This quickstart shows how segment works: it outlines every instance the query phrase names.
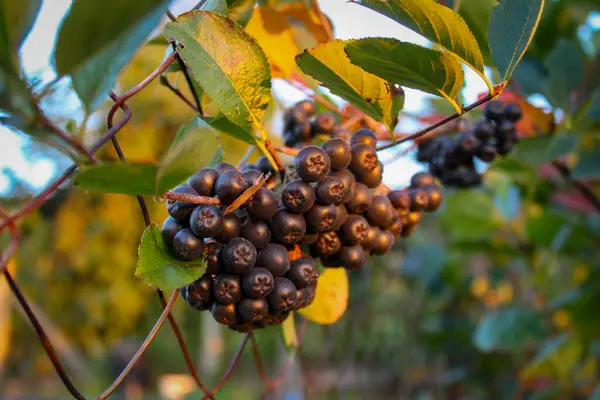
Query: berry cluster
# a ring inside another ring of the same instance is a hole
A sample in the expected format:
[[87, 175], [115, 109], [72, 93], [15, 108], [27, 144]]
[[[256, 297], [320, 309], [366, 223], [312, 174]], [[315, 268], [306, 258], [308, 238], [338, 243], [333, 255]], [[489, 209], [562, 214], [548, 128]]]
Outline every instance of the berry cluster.
[[505, 104], [499, 101], [492, 101], [487, 104], [484, 112], [485, 118], [476, 124], [472, 131], [463, 133], [455, 137], [444, 137], [437, 139], [423, 141], [418, 145], [417, 161], [429, 163], [429, 171], [438, 178], [445, 185], [463, 188], [480, 185], [482, 179], [481, 175], [477, 172], [474, 161], [475, 157], [486, 163], [491, 163], [497, 155], [504, 156], [510, 152], [518, 139], [515, 123], [521, 119], [522, 113], [520, 107], [516, 104]]
[[316, 104], [308, 100], [304, 100], [299, 102], [285, 112], [284, 117], [284, 144], [289, 147], [301, 148], [311, 144], [314, 137], [320, 135], [348, 138], [351, 133], [341, 127], [336, 126], [337, 122], [333, 114], [328, 112], [316, 113]]

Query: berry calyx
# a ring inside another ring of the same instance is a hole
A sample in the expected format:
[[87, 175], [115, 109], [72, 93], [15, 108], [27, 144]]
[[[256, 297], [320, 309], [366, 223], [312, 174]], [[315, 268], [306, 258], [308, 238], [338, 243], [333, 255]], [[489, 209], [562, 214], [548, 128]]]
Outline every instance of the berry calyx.
[[213, 285], [213, 294], [216, 300], [221, 304], [235, 304], [242, 298], [240, 278], [238, 275], [222, 274], [214, 278]]
[[301, 180], [295, 180], [287, 183], [284, 187], [281, 195], [282, 203], [290, 212], [297, 213], [302, 213], [308, 211], [314, 204], [316, 200], [316, 195], [314, 190], [310, 184]]
[[243, 274], [250, 270], [256, 264], [257, 256], [257, 249], [247, 240], [239, 237], [231, 240], [225, 246], [222, 251], [222, 259], [226, 270], [232, 274]]
[[271, 227], [272, 236], [282, 243], [287, 245], [291, 245], [300, 242], [306, 231], [306, 223], [304, 217], [300, 214], [294, 214], [279, 209], [271, 219], [270, 227]]
[[221, 211], [215, 205], [200, 205], [194, 209], [190, 217], [190, 227], [195, 234], [200, 237], [205, 238], [216, 236], [221, 230], [223, 221]]
[[264, 298], [271, 293], [274, 286], [274, 277], [268, 270], [260, 267], [255, 267], [245, 274], [242, 280], [242, 287], [246, 296], [257, 299]]
[[298, 153], [295, 159], [295, 168], [296, 172], [301, 179], [307, 182], [317, 182], [325, 177], [330, 172], [330, 160], [328, 154], [322, 149], [316, 146], [311, 145], [304, 148]]
[[290, 279], [297, 289], [300, 289], [311, 286], [315, 284], [319, 275], [314, 258], [302, 257], [291, 262], [290, 268], [286, 275], [286, 278]]

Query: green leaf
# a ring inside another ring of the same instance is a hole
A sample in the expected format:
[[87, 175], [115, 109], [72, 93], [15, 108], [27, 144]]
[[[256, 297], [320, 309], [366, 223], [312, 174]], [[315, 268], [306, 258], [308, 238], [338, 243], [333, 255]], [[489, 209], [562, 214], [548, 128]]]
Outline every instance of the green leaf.
[[18, 50], [32, 27], [41, 6], [41, 0], [0, 0], [0, 67], [6, 73], [18, 78], [20, 67], [18, 56]]
[[561, 335], [544, 343], [531, 363], [521, 370], [520, 378], [527, 379], [554, 379], [561, 380], [567, 378], [579, 362], [584, 348], [580, 342], [565, 335]]
[[175, 186], [198, 170], [206, 165], [216, 154], [220, 146], [217, 132], [204, 121], [198, 117], [194, 117], [190, 123], [181, 126], [170, 148], [160, 161], [155, 181], [156, 183], [156, 194], [161, 195], [171, 188]]
[[75, 184], [78, 188], [96, 192], [125, 194], [136, 195], [155, 195], [155, 179], [158, 169], [157, 165], [149, 164], [133, 164], [117, 162], [82, 167], [76, 172], [73, 178]]
[[492, 57], [504, 81], [510, 79], [516, 67], [525, 53], [532, 40], [542, 15], [545, 0], [503, 0], [499, 5], [494, 8], [491, 14], [488, 31], [488, 39]]
[[170, 291], [184, 286], [195, 281], [203, 275], [206, 269], [206, 263], [204, 259], [184, 262], [176, 259], [170, 255], [166, 244], [162, 236], [160, 227], [153, 222], [143, 233], [138, 251], [138, 261], [135, 275], [143, 279], [147, 283], [164, 291]]
[[574, 135], [560, 134], [554, 134], [552, 135], [545, 135], [521, 139], [514, 149], [513, 154], [515, 158], [534, 166], [538, 166], [550, 162], [563, 155], [575, 149], [577, 139]]
[[296, 61], [303, 72], [318, 80], [332, 92], [348, 101], [371, 117], [382, 122], [389, 127], [393, 124], [391, 112], [393, 100], [390, 85], [382, 79], [363, 70], [352, 64], [344, 52], [345, 45], [352, 43], [352, 41], [332, 40], [305, 51], [296, 57]]
[[572, 172], [572, 177], [575, 179], [580, 179], [585, 180], [592, 179], [596, 179], [600, 177], [600, 144], [597, 143], [595, 147], [590, 150], [585, 151], [579, 154], [579, 161], [577, 165]]
[[596, 91], [593, 95], [591, 99], [591, 103], [587, 111], [587, 116], [593, 121], [597, 123], [600, 122], [600, 91]]
[[167, 8], [170, 0], [147, 0], [125, 1], [121, 0], [87, 1], [82, 0], [74, 2], [59, 31], [55, 54], [56, 68], [59, 75], [71, 75], [73, 87], [88, 110], [95, 110], [115, 84], [117, 75], [133, 56], [139, 46], [143, 44], [152, 30], [156, 27]]
[[519, 85], [524, 94], [529, 95], [538, 93], [543, 94], [545, 93], [544, 83], [547, 77], [547, 72], [541, 62], [525, 58], [519, 63], [514, 72], [513, 78]]
[[382, 38], [368, 38], [350, 42], [346, 45], [345, 50], [351, 62], [369, 72], [390, 82], [447, 98], [454, 99], [461, 89], [464, 81], [464, 74], [461, 64], [449, 54], [392, 39]]
[[475, 38], [462, 18], [452, 10], [432, 0], [355, 0], [352, 2], [365, 6], [390, 18], [423, 36], [432, 42], [439, 45], [449, 51], [478, 72], [483, 73], [484, 69], [483, 58]]
[[282, 325], [282, 333], [285, 346], [289, 350], [295, 350], [298, 345], [297, 333], [295, 324], [294, 313], [290, 313], [288, 317], [284, 321]]
[[260, 120], [267, 110], [271, 97], [271, 80], [269, 64], [266, 57], [254, 39], [245, 32], [242, 27], [227, 17], [208, 11], [195, 11], [179, 16], [177, 23], [169, 23], [165, 28], [165, 34], [169, 40], [176, 40], [185, 47], [179, 49], [179, 53], [194, 78], [224, 115], [235, 124], [249, 131], [259, 124]]
[[[442, 225], [446, 231], [451, 232], [452, 236], [455, 240], [461, 240], [480, 239], [495, 232], [500, 225], [501, 220], [499, 212], [495, 206], [492, 197], [488, 194], [478, 190], [459, 190], [451, 193], [444, 201], [445, 204], [442, 215], [440, 216]], [[469, 203], [469, 207], [464, 206]]]
[[571, 93], [580, 83], [584, 76], [584, 57], [580, 48], [576, 42], [562, 38], [547, 57], [544, 63], [548, 73], [545, 83], [545, 89], [544, 93], [552, 104], [569, 112], [569, 97]]
[[224, 15], [228, 15], [227, 2], [226, 0], [207, 0], [199, 9], [199, 10], [206, 11], [211, 11]]
[[214, 117], [204, 117], [204, 120], [212, 127], [220, 132], [224, 133], [237, 139], [245, 142], [249, 144], [255, 144], [258, 138], [248, 131], [233, 123], [223, 115], [221, 115]]
[[[483, 56], [484, 61], [486, 65], [492, 65], [492, 60], [487, 39], [488, 35], [488, 26], [491, 13], [492, 10], [496, 4], [496, 0], [455, 0], [460, 2], [460, 6], [458, 12], [467, 24], [476, 39]], [[450, 3], [446, 5], [450, 8]]]
[[229, 14], [232, 19], [242, 26], [246, 26], [250, 19], [252, 15], [256, 1], [254, 0], [227, 0]]
[[541, 340], [545, 335], [545, 331], [538, 314], [533, 311], [522, 309], [511, 308], [492, 312], [486, 315], [478, 326], [474, 335], [474, 344], [480, 351], [489, 352], [496, 350], [515, 351], [521, 350], [527, 344]]

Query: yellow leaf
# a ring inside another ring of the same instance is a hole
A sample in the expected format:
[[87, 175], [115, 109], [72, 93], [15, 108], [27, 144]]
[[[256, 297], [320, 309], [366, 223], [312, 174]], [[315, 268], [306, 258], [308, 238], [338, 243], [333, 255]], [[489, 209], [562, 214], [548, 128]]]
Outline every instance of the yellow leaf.
[[306, 7], [306, 4], [302, 2], [294, 2], [283, 6], [279, 9], [281, 13], [303, 24], [313, 35], [318, 44], [328, 41], [328, 37], [326, 29], [321, 25], [319, 17], [313, 11]]
[[280, 12], [268, 6], [261, 6], [254, 10], [251, 18], [246, 27], [246, 31], [255, 38], [267, 56], [271, 65], [272, 70], [280, 70], [278, 76], [290, 76], [296, 67], [295, 58], [299, 51], [293, 37], [291, 27], [287, 20], [286, 16]]
[[332, 324], [338, 321], [345, 313], [348, 304], [349, 288], [346, 270], [342, 268], [326, 268], [324, 272], [318, 277], [315, 300], [311, 305], [298, 311], [302, 315], [308, 319], [319, 324]]
[[472, 281], [470, 287], [471, 292], [473, 296], [477, 297], [481, 297], [485, 295], [488, 291], [489, 289], [489, 284], [488, 280], [486, 276], [476, 276]]
[[282, 325], [282, 332], [285, 345], [288, 349], [293, 349], [297, 348], [298, 342], [297, 338], [297, 334], [295, 324], [294, 314], [290, 313], [288, 317], [285, 320]]
[[501, 281], [498, 285], [496, 289], [499, 304], [506, 304], [512, 301], [514, 295], [514, 291], [513, 287], [510, 282], [506, 281]]

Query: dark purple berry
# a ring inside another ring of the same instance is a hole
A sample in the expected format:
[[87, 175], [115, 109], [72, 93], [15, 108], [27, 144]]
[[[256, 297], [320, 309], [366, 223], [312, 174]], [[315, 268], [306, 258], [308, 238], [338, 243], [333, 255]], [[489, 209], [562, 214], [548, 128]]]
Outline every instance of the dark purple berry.
[[316, 182], [324, 178], [329, 173], [330, 167], [330, 160], [328, 154], [322, 149], [316, 146], [311, 145], [304, 148], [298, 153], [295, 159], [295, 168], [296, 172], [301, 179], [307, 182]]
[[352, 136], [350, 140], [350, 145], [352, 146], [359, 143], [368, 145], [370, 147], [375, 149], [377, 145], [377, 140], [375, 135], [373, 131], [369, 129], [364, 128], [355, 132]]
[[482, 141], [488, 141], [494, 136], [495, 132], [495, 125], [492, 121], [488, 120], [483, 120], [476, 124], [473, 133], [478, 139]]
[[257, 255], [257, 250], [248, 240], [241, 238], [234, 238], [226, 244], [222, 251], [222, 260], [226, 270], [232, 274], [244, 274], [256, 265]]
[[422, 188], [427, 193], [428, 199], [428, 205], [425, 211], [434, 212], [438, 210], [440, 206], [443, 199], [443, 191], [439, 186], [435, 185], [429, 185]]
[[351, 140], [352, 132], [347, 129], [340, 127], [335, 127], [334, 130], [333, 137], [337, 138], [342, 139], [348, 142]]
[[294, 213], [300, 213], [308, 211], [314, 204], [316, 198], [314, 189], [310, 184], [301, 180], [295, 180], [287, 183], [284, 187], [281, 196], [282, 202], [286, 209]]
[[504, 117], [504, 105], [500, 100], [495, 100], [489, 102], [485, 105], [484, 112], [485, 117], [491, 120], [496, 121], [501, 121]]
[[366, 262], [366, 255], [364, 250], [361, 245], [354, 245], [352, 246], [345, 246], [341, 248], [337, 256], [338, 259], [341, 266], [351, 271], [355, 271], [363, 268]]
[[328, 112], [324, 112], [317, 115], [313, 121], [312, 126], [312, 131], [313, 135], [320, 134], [331, 134], [335, 128], [336, 122], [334, 115]]
[[242, 285], [245, 295], [251, 298], [264, 298], [272, 291], [274, 284], [274, 277], [267, 269], [256, 267], [251, 269], [248, 273], [243, 276], [242, 281]]
[[516, 128], [513, 122], [507, 120], [503, 120], [497, 124], [495, 134], [497, 139], [502, 140], [512, 140], [516, 135]]
[[189, 186], [193, 188], [198, 194], [202, 196], [211, 197], [215, 194], [214, 190], [214, 186], [217, 179], [219, 175], [218, 171], [212, 168], [204, 168], [199, 170], [190, 177], [187, 182]]
[[410, 185], [415, 188], [424, 186], [429, 185], [435, 184], [435, 180], [434, 178], [430, 173], [426, 172], [421, 172], [417, 173], [412, 176]]
[[349, 143], [345, 140], [337, 138], [333, 138], [328, 140], [323, 143], [321, 147], [326, 151], [329, 156], [331, 164], [331, 171], [337, 171], [342, 170], [346, 168], [350, 165], [352, 155]]
[[383, 255], [387, 253], [392, 247], [395, 241], [395, 238], [393, 234], [385, 230], [380, 229], [375, 237], [372, 247], [370, 249], [373, 254], [378, 255]]
[[365, 250], [369, 250], [372, 249], [375, 244], [375, 243], [380, 231], [380, 228], [379, 228], [375, 226], [369, 226], [369, 227], [364, 237], [359, 243]]
[[306, 231], [306, 223], [304, 217], [300, 214], [295, 214], [287, 212], [283, 210], [278, 210], [272, 218], [270, 223], [272, 236], [282, 243], [288, 245], [298, 243], [304, 235]]
[[247, 170], [242, 173], [247, 182], [249, 187], [253, 186], [258, 183], [259, 180], [262, 175], [262, 172], [257, 169], [250, 169], [252, 170]]
[[169, 248], [172, 248], [175, 235], [187, 226], [183, 222], [179, 221], [169, 215], [164, 221], [161, 230], [162, 236], [165, 242]]
[[490, 163], [494, 160], [497, 154], [497, 150], [495, 145], [491, 144], [483, 144], [485, 145], [480, 145], [476, 151], [475, 155], [480, 159], [485, 162]]
[[382, 162], [378, 162], [374, 169], [367, 173], [362, 175], [358, 175], [358, 180], [364, 184], [369, 188], [375, 188], [379, 186], [382, 182], [383, 178], [383, 169], [384, 167]]
[[311, 139], [313, 135], [313, 128], [311, 122], [307, 120], [308, 121], [297, 122], [292, 128], [292, 133], [295, 138], [299, 141], [306, 141]]
[[309, 100], [304, 100], [297, 103], [293, 106], [294, 109], [302, 112], [308, 116], [313, 116], [316, 112], [316, 107], [315, 103]]
[[231, 213], [222, 217], [222, 228], [220, 232], [214, 238], [218, 241], [222, 243], [228, 243], [232, 239], [240, 236], [241, 228], [241, 222], [239, 217], [235, 213]]
[[189, 261], [199, 259], [203, 255], [204, 249], [204, 241], [193, 233], [190, 229], [186, 228], [178, 232], [174, 238], [173, 243], [173, 248], [176, 258], [185, 261]]
[[337, 215], [337, 209], [334, 204], [324, 205], [319, 204], [315, 204], [309, 211], [304, 214], [307, 226], [309, 226], [315, 230], [319, 232], [324, 232], [332, 229], [336, 221]]
[[222, 228], [223, 219], [220, 209], [213, 205], [200, 205], [195, 208], [190, 217], [190, 226], [192, 230], [197, 236], [205, 238], [216, 236]]
[[240, 278], [238, 275], [224, 274], [214, 277], [213, 288], [213, 293], [216, 300], [222, 304], [235, 304], [242, 298]]
[[244, 191], [248, 189], [248, 184], [242, 173], [236, 170], [230, 170], [232, 171], [227, 171], [220, 175], [215, 184], [215, 192], [222, 204], [229, 205], [235, 201]]
[[273, 174], [277, 173], [273, 167], [267, 157], [263, 155], [257, 160], [257, 166], [259, 170], [265, 174], [269, 173]]
[[393, 220], [392, 224], [387, 228], [388, 231], [392, 233], [395, 237], [399, 237], [402, 233], [403, 227], [402, 220], [398, 213], [394, 213], [392, 220]]
[[309, 245], [314, 244], [317, 240], [319, 236], [319, 233], [317, 232], [313, 232], [315, 233], [305, 233], [304, 237], [302, 239], [299, 243], [301, 245]]
[[283, 245], [272, 243], [258, 252], [257, 267], [263, 268], [267, 270], [275, 277], [279, 277], [285, 275], [289, 269], [290, 263], [287, 250]]
[[240, 236], [245, 239], [251, 242], [258, 251], [263, 248], [269, 244], [271, 237], [271, 232], [268, 226], [265, 222], [257, 220], [250, 220], [242, 227], [241, 231]]
[[245, 207], [248, 213], [252, 218], [264, 220], [269, 220], [277, 212], [278, 206], [278, 201], [274, 192], [265, 187], [260, 187], [246, 203]]
[[363, 143], [353, 144], [351, 148], [351, 153], [352, 157], [349, 169], [358, 176], [362, 176], [368, 174], [376, 168], [378, 163], [378, 157], [375, 148]]
[[375, 225], [379, 227], [384, 229], [388, 227], [392, 224], [393, 215], [395, 211], [390, 201], [386, 195], [378, 195], [373, 197], [372, 205], [368, 210], [366, 214], [367, 219], [371, 225]]
[[237, 310], [242, 320], [249, 322], [255, 322], [263, 319], [267, 315], [269, 310], [267, 301], [264, 299], [250, 299], [246, 298], [241, 300], [237, 306]]
[[224, 268], [222, 262], [221, 256], [221, 252], [223, 248], [223, 245], [213, 240], [212, 240], [205, 243], [206, 256], [207, 268], [205, 272], [206, 275], [216, 275], [222, 272], [224, 272]]
[[235, 166], [234, 166], [231, 164], [226, 162], [222, 162], [212, 167], [218, 172], [219, 176], [228, 171], [232, 171], [236, 170]]
[[302, 257], [291, 262], [290, 268], [286, 275], [286, 278], [290, 279], [297, 289], [301, 289], [315, 284], [319, 275], [314, 258]]
[[291, 311], [277, 312], [270, 311], [267, 315], [263, 320], [263, 321], [266, 325], [273, 326], [279, 325], [283, 323], [289, 316]]
[[182, 296], [187, 303], [195, 309], [200, 311], [209, 309], [213, 301], [213, 297], [212, 290], [213, 280], [211, 276], [206, 274], [194, 282], [187, 285], [182, 289]]
[[410, 209], [410, 195], [408, 191], [393, 190], [387, 194], [388, 198], [393, 206], [396, 210], [400, 210], [409, 211]]
[[349, 212], [353, 214], [362, 214], [368, 210], [372, 203], [372, 195], [369, 189], [364, 184], [360, 183], [356, 183], [355, 188], [354, 195], [350, 202], [346, 203], [346, 206]]
[[342, 202], [346, 193], [344, 184], [341, 179], [330, 175], [320, 181], [317, 185], [315, 192], [317, 200], [320, 204], [326, 205], [333, 204], [338, 204]]
[[347, 203], [353, 199], [356, 182], [353, 174], [347, 169], [342, 170], [330, 173], [330, 176], [335, 177], [339, 179], [343, 182], [344, 186], [344, 194], [342, 202]]
[[476, 136], [472, 133], [464, 133], [459, 137], [458, 142], [457, 150], [463, 154], [472, 155], [476, 150], [480, 143]]
[[508, 120], [514, 122], [515, 122], [519, 121], [522, 117], [522, 111], [519, 105], [515, 103], [510, 103], [505, 106], [504, 111], [504, 117]]
[[236, 315], [236, 311], [235, 304], [221, 304], [215, 302], [212, 306], [211, 311], [211, 315], [212, 313], [214, 319], [219, 323], [225, 325], [235, 325], [237, 320]]
[[324, 258], [330, 256], [337, 252], [341, 247], [341, 242], [340, 238], [335, 231], [328, 231], [320, 234], [316, 242], [310, 246], [311, 254], [312, 256]]
[[316, 284], [302, 289], [297, 289], [297, 296], [295, 310], [301, 309], [306, 307], [313, 303], [316, 295]]
[[336, 219], [333, 226], [332, 225], [332, 230], [339, 230], [340, 228], [345, 222], [348, 216], [348, 212], [344, 204], [340, 204], [336, 206], [337, 212]]
[[280, 277], [275, 279], [273, 291], [267, 296], [270, 311], [280, 312], [294, 309], [296, 300], [296, 288], [294, 285], [289, 279]]
[[[178, 220], [183, 221], [187, 220], [192, 212], [196, 206], [195, 204], [191, 203], [184, 202], [179, 200], [168, 199], [166, 203], [168, 212], [170, 216]], [[172, 190], [172, 192], [180, 194], [193, 195], [197, 196], [199, 194], [193, 189], [187, 185], [179, 185]]]
[[422, 188], [416, 188], [408, 190], [411, 200], [411, 211], [422, 211], [428, 209], [429, 200], [429, 196], [427, 195], [427, 191]]
[[344, 223], [341, 227], [339, 231], [340, 237], [345, 243], [349, 244], [353, 244], [360, 243], [366, 236], [369, 230], [369, 224], [365, 218], [359, 215], [349, 215]]

